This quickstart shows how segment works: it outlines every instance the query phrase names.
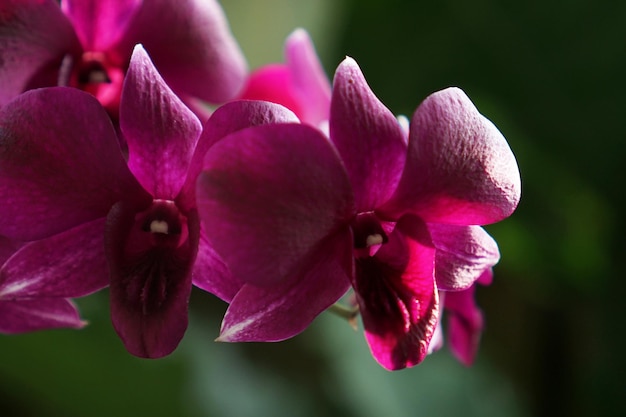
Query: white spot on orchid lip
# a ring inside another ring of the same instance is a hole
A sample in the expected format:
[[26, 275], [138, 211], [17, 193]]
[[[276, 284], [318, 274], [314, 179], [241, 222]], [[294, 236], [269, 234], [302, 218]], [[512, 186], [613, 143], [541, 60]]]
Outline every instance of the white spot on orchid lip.
[[153, 220], [150, 224], [150, 232], [155, 233], [157, 233], [168, 234], [169, 228], [168, 224], [166, 221], [160, 220]]
[[384, 242], [384, 237], [380, 234], [373, 234], [366, 237], [366, 247], [369, 247], [381, 244]]

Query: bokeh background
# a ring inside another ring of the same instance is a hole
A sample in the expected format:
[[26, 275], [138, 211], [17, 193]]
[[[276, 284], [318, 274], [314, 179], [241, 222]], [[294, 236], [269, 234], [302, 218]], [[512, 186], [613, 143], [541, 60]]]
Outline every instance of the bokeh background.
[[415, 368], [393, 373], [382, 370], [371, 358], [361, 332], [355, 332], [338, 317], [324, 313], [304, 334], [280, 344], [214, 344], [225, 304], [199, 291], [192, 294], [190, 329], [177, 351], [165, 360], [141, 360], [128, 355], [110, 326], [106, 291], [77, 301], [90, 325], [82, 331], [63, 330], [0, 338], [0, 417], [106, 417], [114, 416], [191, 417], [281, 417], [336, 416], [341, 417], [468, 416], [626, 416], [625, 388], [624, 263], [626, 258], [624, 213], [625, 147], [626, 2], [603, 0], [529, 0], [522, 2], [487, 0], [327, 0], [323, 1], [291, 0], [221, 0], [233, 29], [252, 67], [282, 60], [283, 39], [297, 26], [310, 31], [329, 76], [346, 54], [357, 59], [372, 88], [394, 113], [409, 115], [426, 95], [450, 85], [460, 86], [506, 136], [519, 161], [523, 182], [523, 198], [518, 210], [510, 219], [487, 228], [499, 243], [502, 255], [493, 286], [479, 289], [478, 298], [486, 316], [487, 327], [475, 366], [467, 368], [456, 362], [445, 348]]

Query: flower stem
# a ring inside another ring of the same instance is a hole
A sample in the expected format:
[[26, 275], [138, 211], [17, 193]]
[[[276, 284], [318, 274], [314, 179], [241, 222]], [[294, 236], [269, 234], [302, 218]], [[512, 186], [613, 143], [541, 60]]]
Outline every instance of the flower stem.
[[355, 331], [358, 329], [357, 322], [357, 318], [359, 314], [359, 310], [358, 306], [349, 307], [339, 303], [335, 303], [328, 308], [328, 311], [334, 314], [347, 320], [350, 325]]

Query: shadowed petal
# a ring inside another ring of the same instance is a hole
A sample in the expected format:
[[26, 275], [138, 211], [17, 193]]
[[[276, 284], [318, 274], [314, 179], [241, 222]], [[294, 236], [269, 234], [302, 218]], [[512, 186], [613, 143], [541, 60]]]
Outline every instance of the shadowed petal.
[[80, 318], [77, 309], [71, 301], [65, 299], [47, 298], [10, 301], [0, 300], [0, 333], [13, 334], [56, 328], [73, 328], [77, 329], [81, 328], [86, 324]]
[[480, 114], [463, 91], [457, 88], [448, 88], [431, 95], [419, 106], [411, 120], [407, 161], [404, 173], [392, 202], [385, 207], [386, 212], [400, 213], [409, 211], [417, 213], [427, 222], [466, 225], [480, 225], [492, 223], [508, 217], [514, 210], [519, 202], [521, 189], [519, 172], [515, 158], [503, 136], [492, 123]]
[[63, 0], [61, 4], [64, 12], [70, 19], [84, 48], [90, 51], [105, 51], [123, 36], [131, 19], [141, 4], [142, 0]]
[[143, 187], [156, 198], [173, 200], [183, 185], [202, 126], [198, 119], [167, 86], [154, 67], [144, 49], [139, 44], [134, 50], [124, 84], [120, 108], [120, 127], [129, 149], [128, 166]]
[[4, 264], [4, 262], [18, 250], [21, 245], [21, 243], [3, 236], [0, 236], [0, 265]]
[[81, 47], [70, 22], [63, 14], [56, 1], [52, 0], [3, 0], [0, 4], [0, 108], [6, 104], [20, 93], [28, 89], [45, 86], [52, 86], [57, 85], [61, 63], [66, 54], [77, 55], [81, 54]]
[[483, 317], [482, 313], [475, 303], [474, 298], [475, 286], [471, 286], [468, 290], [452, 292], [446, 292], [445, 297], [445, 309], [448, 317], [447, 332], [451, 351], [460, 362], [468, 366], [472, 364], [478, 350], [481, 334], [483, 327]]
[[193, 269], [192, 282], [195, 286], [215, 295], [224, 301], [230, 302], [243, 285], [242, 282], [233, 277], [225, 263], [214, 250], [208, 240], [203, 230], [201, 230], [198, 252]]
[[330, 137], [337, 148], [347, 169], [355, 196], [357, 211], [367, 211], [375, 209], [389, 198], [394, 191], [401, 174], [406, 156], [406, 143], [402, 129], [397, 119], [376, 97], [370, 89], [357, 63], [352, 58], [346, 58], [338, 67], [334, 77], [332, 99], [330, 114]]
[[439, 305], [434, 273], [435, 252], [425, 225], [418, 218], [411, 216], [403, 216], [397, 224], [387, 243], [382, 245], [374, 257], [357, 258], [354, 285], [364, 324], [366, 338], [373, 356], [387, 370], [395, 370], [413, 366], [421, 362], [428, 353], [428, 347], [437, 325]]
[[436, 274], [437, 286], [440, 290], [455, 291], [467, 289], [488, 269], [494, 266], [499, 261], [500, 256], [497, 244], [493, 238], [482, 228], [478, 226], [463, 226], [436, 224], [427, 224], [436, 250]]
[[266, 288], [244, 285], [230, 305], [223, 320], [220, 337], [216, 341], [232, 342], [255, 341], [281, 341], [299, 334], [322, 312], [344, 295], [349, 288], [353, 268], [352, 259], [352, 236], [348, 228], [320, 243], [314, 252], [301, 262], [298, 268], [296, 279]]
[[334, 149], [320, 131], [307, 125], [293, 124], [273, 124], [253, 127], [236, 132], [219, 141], [207, 153], [203, 171], [198, 178], [197, 193], [199, 211], [209, 240], [237, 278], [256, 286], [274, 286], [292, 276], [301, 259], [306, 258], [320, 241], [345, 225], [353, 213], [351, 192], [347, 177]]
[[157, 358], [168, 355], [176, 348], [183, 336], [188, 324], [188, 302], [191, 290], [192, 269], [197, 250], [199, 237], [199, 221], [196, 213], [190, 213], [187, 217], [188, 236], [176, 244], [171, 244], [170, 235], [157, 235], [145, 230], [135, 221], [137, 209], [120, 202], [114, 206], [108, 217], [105, 239], [105, 248], [111, 271], [110, 292], [112, 323], [127, 349], [131, 354], [141, 357]]
[[141, 43], [149, 53], [159, 72], [171, 87], [175, 91], [197, 97], [210, 102], [224, 102], [235, 97], [243, 85], [247, 70], [247, 65], [240, 49], [230, 31], [227, 20], [218, 2], [214, 0], [180, 0], [175, 2], [168, 0], [145, 0], [142, 7], [130, 25], [122, 47], [129, 51], [136, 43]]
[[48, 238], [25, 244], [0, 268], [0, 299], [8, 299], [34, 297], [52, 297], [67, 298], [84, 296], [106, 287], [109, 283], [109, 274], [104, 251], [104, 229], [105, 217], [78, 226]]
[[85, 222], [104, 217], [112, 205], [127, 193], [130, 199], [142, 197], [142, 191], [130, 172], [122, 155], [112, 123], [103, 108], [93, 96], [73, 88], [54, 87], [26, 92], [0, 110], [0, 199], [3, 203], [0, 207], [0, 234], [22, 240], [33, 240], [49, 236]]

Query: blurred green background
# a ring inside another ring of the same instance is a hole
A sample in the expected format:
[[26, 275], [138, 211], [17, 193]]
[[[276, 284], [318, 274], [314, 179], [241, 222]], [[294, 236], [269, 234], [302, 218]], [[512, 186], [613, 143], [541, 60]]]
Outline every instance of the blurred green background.
[[445, 348], [415, 368], [393, 373], [382, 370], [371, 357], [361, 334], [336, 317], [325, 313], [302, 335], [280, 344], [214, 344], [225, 305], [199, 290], [192, 295], [190, 328], [178, 350], [168, 358], [154, 361], [134, 358], [127, 354], [110, 326], [106, 291], [78, 301], [84, 317], [92, 323], [83, 331], [60, 330], [0, 338], [0, 417], [178, 416], [182, 417], [335, 416], [391, 417], [418, 416], [626, 416], [625, 383], [624, 273], [620, 269], [626, 259], [623, 191], [626, 124], [623, 76], [626, 72], [626, 3], [617, 1], [545, 1], [445, 0], [434, 2], [403, 0], [273, 0], [269, 1], [222, 0], [232, 27], [252, 67], [282, 60], [282, 40], [298, 25], [310, 31], [329, 75], [346, 54], [356, 58], [373, 90], [394, 113], [410, 115], [422, 99], [432, 92], [454, 84], [464, 89], [482, 112], [502, 130], [518, 158], [523, 180], [523, 200], [512, 218], [487, 228], [499, 243], [502, 255], [493, 286], [479, 289], [478, 298], [486, 316], [487, 327], [476, 364], [469, 369], [457, 363]]

